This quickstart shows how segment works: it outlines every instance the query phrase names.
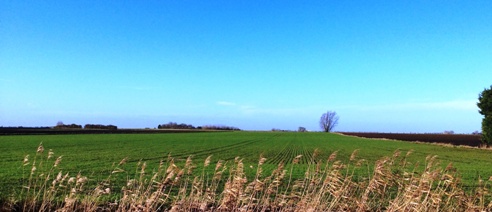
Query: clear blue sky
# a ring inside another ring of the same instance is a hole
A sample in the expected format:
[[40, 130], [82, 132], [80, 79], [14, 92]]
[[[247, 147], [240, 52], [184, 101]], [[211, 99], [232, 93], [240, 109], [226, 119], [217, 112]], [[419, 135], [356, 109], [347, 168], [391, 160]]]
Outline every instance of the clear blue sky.
[[24, 1], [0, 0], [0, 126], [53, 126], [59, 121], [69, 124], [113, 124], [123, 128], [153, 127], [171, 121], [196, 125], [219, 124], [233, 126], [248, 130], [295, 129], [302, 125], [309, 130], [319, 130], [318, 121], [322, 113], [328, 110], [336, 111], [340, 117], [338, 131], [417, 132], [439, 132], [453, 130], [458, 133], [470, 133], [481, 128], [481, 117], [476, 106], [478, 94], [492, 84], [492, 1], [448, 1], [230, 1], [194, 1], [180, 0], [158, 1]]

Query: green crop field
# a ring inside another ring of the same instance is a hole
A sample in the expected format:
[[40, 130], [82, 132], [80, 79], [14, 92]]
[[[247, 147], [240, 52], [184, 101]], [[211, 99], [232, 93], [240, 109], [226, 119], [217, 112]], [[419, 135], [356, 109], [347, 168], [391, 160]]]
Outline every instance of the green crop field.
[[281, 161], [288, 163], [298, 155], [303, 155], [300, 164], [306, 164], [310, 161], [315, 148], [321, 152], [317, 158], [326, 160], [331, 153], [338, 151], [338, 160], [347, 161], [353, 151], [359, 149], [358, 157], [367, 160], [369, 167], [373, 166], [374, 162], [384, 156], [391, 156], [396, 149], [405, 153], [410, 150], [414, 150], [409, 160], [424, 163], [426, 156], [437, 155], [444, 167], [451, 162], [458, 170], [466, 183], [474, 184], [479, 175], [484, 178], [492, 177], [491, 156], [491, 151], [471, 148], [449, 147], [396, 141], [365, 139], [335, 134], [317, 133], [254, 132], [211, 132], [211, 133], [147, 134], [102, 134], [80, 135], [37, 135], [15, 136], [0, 136], [0, 176], [3, 189], [18, 181], [22, 174], [22, 160], [27, 155], [34, 159], [38, 145], [42, 143], [47, 152], [51, 148], [57, 157], [62, 156], [62, 170], [76, 172], [103, 178], [112, 165], [127, 157], [129, 162], [145, 161], [149, 167], [157, 166], [160, 160], [165, 159], [170, 155], [178, 162], [185, 161], [188, 156], [192, 156], [193, 161], [198, 164], [202, 163], [208, 156], [212, 155], [212, 163], [221, 160], [229, 161], [237, 157], [241, 157], [247, 167], [256, 165], [261, 154], [268, 160], [264, 163], [274, 168]]
[[[156, 170], [162, 161], [168, 162], [171, 157], [177, 166], [182, 167], [190, 156], [197, 172], [192, 172], [197, 175], [214, 173], [214, 166], [204, 167], [204, 161], [211, 155], [211, 165], [221, 160], [229, 167], [234, 166], [234, 158], [239, 157], [244, 164], [247, 179], [254, 179], [260, 156], [267, 158], [262, 167], [265, 174], [271, 173], [283, 161], [289, 168], [295, 156], [302, 155], [297, 165], [292, 170], [292, 179], [302, 178], [307, 167], [317, 161], [326, 161], [334, 151], [338, 153], [336, 159], [347, 165], [352, 152], [358, 150], [357, 159], [365, 159], [362, 167], [356, 171], [355, 178], [364, 179], [370, 178], [376, 161], [386, 156], [392, 156], [397, 150], [401, 152], [400, 158], [403, 159], [408, 151], [413, 151], [407, 158], [413, 165], [420, 164], [417, 170], [425, 167], [426, 157], [436, 155], [443, 169], [450, 163], [457, 169], [465, 188], [476, 186], [479, 179], [489, 179], [492, 173], [490, 150], [471, 148], [444, 146], [388, 140], [367, 139], [328, 133], [264, 132], [219, 132], [191, 133], [143, 134], [99, 134], [77, 135], [30, 135], [0, 136], [0, 199], [4, 201], [26, 186], [32, 164], [49, 168], [60, 155], [61, 162], [53, 173], [60, 171], [77, 175], [88, 176], [89, 182], [96, 183], [103, 181], [115, 170], [115, 164], [126, 158], [126, 164], [121, 167], [124, 171], [115, 184], [124, 184], [124, 181], [136, 176], [141, 166], [145, 161], [147, 170]], [[41, 142], [44, 149], [43, 153], [35, 153]], [[50, 151], [54, 153], [53, 157], [47, 160]], [[29, 163], [22, 163], [27, 154]], [[316, 157], [312, 156], [317, 148]]]

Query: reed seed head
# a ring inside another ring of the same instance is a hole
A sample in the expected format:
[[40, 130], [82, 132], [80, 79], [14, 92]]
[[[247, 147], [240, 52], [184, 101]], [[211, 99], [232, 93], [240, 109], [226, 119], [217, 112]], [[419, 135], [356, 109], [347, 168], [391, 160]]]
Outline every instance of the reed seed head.
[[328, 159], [328, 162], [331, 162], [335, 160], [337, 156], [338, 151], [335, 151], [331, 154], [330, 155]]
[[48, 158], [46, 159], [51, 159], [54, 155], [54, 153], [52, 149], [50, 149], [48, 153]]
[[37, 149], [37, 153], [43, 153], [44, 152], [44, 148], [42, 144], [43, 143], [40, 143]]
[[353, 151], [351, 155], [349, 160], [352, 161], [354, 161], [355, 160], [357, 155], [359, 151], [359, 149], [357, 149]]
[[62, 159], [62, 156], [59, 156], [56, 160], [54, 164], [54, 167], [57, 167], [60, 163]]
[[23, 166], [25, 166], [29, 164], [29, 155], [26, 155], [23, 160]]
[[128, 157], [126, 157], [120, 161], [118, 165], [122, 165], [126, 163], [128, 159]]
[[298, 164], [300, 160], [300, 157], [301, 159], [302, 155], [297, 155], [293, 160], [292, 164], [293, 163], [294, 164]]
[[61, 171], [60, 171], [57, 176], [56, 179], [56, 181], [61, 181], [61, 180], [63, 176]]
[[68, 181], [69, 184], [71, 184], [75, 182], [75, 177], [70, 177]]
[[264, 164], [267, 159], [263, 157], [260, 157], [258, 165], [260, 166]]
[[145, 172], [146, 166], [147, 166], [146, 162], [144, 162], [141, 167], [141, 172], [139, 173], [144, 174]]
[[210, 164], [212, 155], [208, 156], [205, 160], [204, 165], [204, 167], [210, 166], [208, 165]]
[[406, 157], [407, 157], [412, 154], [414, 150], [412, 149], [411, 149], [406, 153]]
[[396, 158], [400, 156], [401, 152], [401, 151], [397, 149], [397, 150], [394, 151], [393, 158]]
[[78, 178], [76, 182], [76, 184], [85, 184], [87, 182], [88, 178], [84, 176], [82, 176]]
[[215, 172], [216, 172], [222, 167], [223, 163], [223, 162], [224, 161], [220, 160], [216, 163]]

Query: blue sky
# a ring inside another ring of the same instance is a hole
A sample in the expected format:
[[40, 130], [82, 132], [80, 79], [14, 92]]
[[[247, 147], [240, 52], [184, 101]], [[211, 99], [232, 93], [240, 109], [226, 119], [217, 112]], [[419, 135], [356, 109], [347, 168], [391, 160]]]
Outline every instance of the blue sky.
[[113, 124], [123, 128], [153, 127], [170, 121], [195, 125], [222, 124], [248, 130], [295, 129], [302, 125], [309, 130], [319, 130], [318, 119], [326, 110], [336, 111], [340, 117], [337, 131], [420, 132], [441, 132], [450, 129], [462, 134], [480, 130], [481, 117], [476, 106], [478, 94], [492, 84], [492, 1], [185, 1], [8, 1], [0, 1], [0, 126], [53, 126], [58, 122], [84, 124], [88, 123]]

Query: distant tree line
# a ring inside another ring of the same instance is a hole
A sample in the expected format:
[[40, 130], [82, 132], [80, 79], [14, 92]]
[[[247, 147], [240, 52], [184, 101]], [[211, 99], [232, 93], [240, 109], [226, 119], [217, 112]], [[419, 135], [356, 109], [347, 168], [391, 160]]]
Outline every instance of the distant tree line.
[[[84, 124], [84, 129], [100, 129], [113, 130], [117, 130], [117, 126], [113, 125], [92, 124], [86, 124], [85, 126]], [[63, 124], [63, 122], [59, 121], [55, 127], [52, 128], [57, 129], [82, 129], [82, 125], [72, 124]]]
[[161, 124], [156, 128], [161, 129], [196, 129], [193, 125], [181, 123], [182, 124], [178, 124], [175, 122], [170, 122], [166, 124]]
[[236, 131], [240, 130], [239, 128], [235, 127], [219, 125], [210, 125], [200, 126], [196, 127], [190, 124], [187, 124], [183, 123], [179, 124], [175, 122], [170, 122], [166, 124], [159, 124], [157, 128], [160, 129], [193, 129], [212, 130], [227, 130]]
[[272, 128], [271, 131], [274, 132], [294, 132], [291, 130], [285, 130], [276, 128]]
[[[292, 130], [285, 130], [276, 128], [272, 128], [271, 131], [274, 132], [296, 132]], [[298, 132], [308, 132], [308, 130], [304, 127], [299, 127], [297, 131]]]
[[52, 127], [45, 126], [41, 127], [32, 127], [16, 126], [17, 127], [9, 126], [0, 126], [0, 129], [51, 129]]
[[240, 131], [240, 129], [236, 127], [229, 126], [215, 125], [204, 125], [206, 126], [202, 126], [201, 129], [208, 130], [227, 130], [236, 131]]
[[86, 124], [85, 126], [84, 124], [84, 129], [100, 129], [113, 130], [117, 130], [117, 126], [113, 125], [109, 125], [95, 124]]
[[60, 123], [58, 124], [53, 128], [56, 129], [82, 129], [82, 126], [81, 125], [73, 124], [65, 124], [61, 123], [60, 125]]

